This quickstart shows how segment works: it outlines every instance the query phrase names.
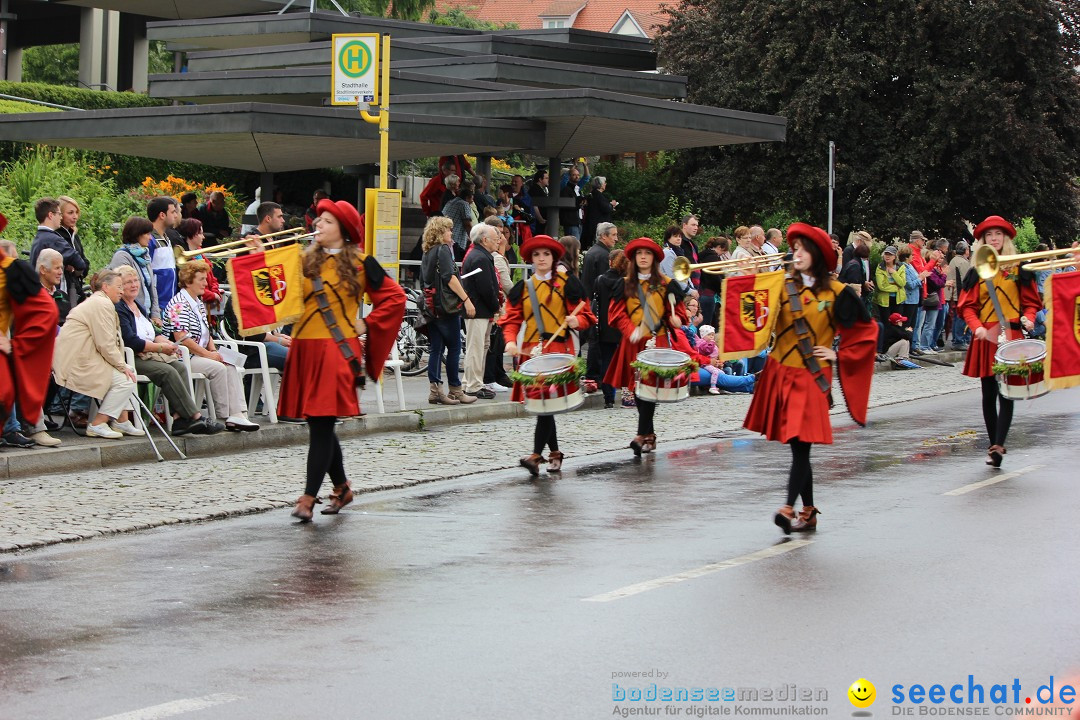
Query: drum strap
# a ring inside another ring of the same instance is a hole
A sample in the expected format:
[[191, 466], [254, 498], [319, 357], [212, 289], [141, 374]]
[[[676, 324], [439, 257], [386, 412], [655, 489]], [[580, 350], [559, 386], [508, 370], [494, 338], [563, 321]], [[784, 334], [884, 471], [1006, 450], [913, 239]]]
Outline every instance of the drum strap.
[[366, 379], [361, 359], [356, 356], [351, 347], [347, 342], [334, 314], [331, 309], [330, 303], [326, 294], [323, 282], [321, 277], [315, 276], [311, 280], [319, 312], [334, 341], [350, 368], [354, 376], [354, 382], [359, 387], [364, 387]]
[[831, 390], [831, 385], [824, 376], [818, 359], [813, 354], [812, 336], [806, 320], [803, 316], [803, 310], [799, 292], [793, 279], [787, 279], [785, 288], [788, 295], [790, 310], [793, 317], [793, 326], [798, 341], [797, 345], [806, 367], [811, 373], [817, 385], [822, 392], [828, 395]]
[[529, 295], [533, 317], [537, 328], [537, 335], [540, 340], [545, 339], [544, 326], [539, 302], [534, 283], [530, 277], [524, 281]]
[[647, 297], [639, 282], [637, 290], [639, 302], [642, 308], [645, 323], [651, 334], [655, 335], [660, 328], [662, 320], [658, 321], [654, 314], [650, 305], [648, 304]]

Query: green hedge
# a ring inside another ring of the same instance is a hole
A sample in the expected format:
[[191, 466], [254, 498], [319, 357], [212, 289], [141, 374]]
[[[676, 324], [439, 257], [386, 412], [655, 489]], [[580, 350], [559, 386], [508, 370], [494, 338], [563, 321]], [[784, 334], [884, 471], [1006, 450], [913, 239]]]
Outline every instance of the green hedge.
[[21, 83], [0, 81], [0, 93], [19, 97], [89, 110], [135, 107], [164, 106], [171, 103], [166, 100], [151, 98], [147, 95], [129, 92], [100, 91], [40, 83]]
[[58, 109], [37, 105], [30, 103], [4, 99], [0, 99], [0, 114], [17, 114], [39, 112], [59, 112]]

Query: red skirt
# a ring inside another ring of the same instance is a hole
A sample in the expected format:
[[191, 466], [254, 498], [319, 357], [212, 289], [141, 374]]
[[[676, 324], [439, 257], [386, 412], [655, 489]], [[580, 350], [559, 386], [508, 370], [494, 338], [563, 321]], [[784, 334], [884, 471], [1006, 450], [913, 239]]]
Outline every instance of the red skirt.
[[969, 377], [978, 378], [993, 376], [992, 366], [998, 345], [985, 340], [973, 339], [967, 352], [962, 374]]
[[[328, 416], [347, 417], [359, 415], [360, 411], [354, 377], [349, 365], [332, 339], [293, 339], [289, 350], [279, 392], [278, 415], [295, 418]], [[351, 338], [347, 341], [358, 358], [363, 357], [361, 344], [357, 338]]]
[[[769, 440], [785, 442], [795, 439], [805, 442], [821, 444], [831, 444], [833, 440], [827, 395], [820, 390], [809, 370], [783, 365], [770, 356], [755, 386], [751, 404], [744, 422], [744, 428], [764, 434]], [[831, 382], [831, 367], [823, 367], [823, 375]]]

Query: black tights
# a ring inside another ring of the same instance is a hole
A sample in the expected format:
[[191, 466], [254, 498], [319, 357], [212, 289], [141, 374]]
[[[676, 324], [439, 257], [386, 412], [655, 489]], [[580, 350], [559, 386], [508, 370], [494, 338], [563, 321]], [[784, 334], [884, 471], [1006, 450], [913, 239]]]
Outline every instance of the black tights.
[[340, 445], [334, 430], [336, 417], [308, 417], [309, 433], [309, 451], [307, 461], [307, 476], [305, 494], [317, 497], [325, 475], [329, 475], [335, 487], [342, 485], [347, 481], [343, 465], [343, 458]]
[[787, 506], [793, 506], [797, 498], [801, 495], [804, 506], [813, 506], [813, 477], [810, 459], [811, 443], [797, 440], [788, 441], [792, 451], [792, 462], [788, 479]]
[[552, 415], [539, 415], [537, 419], [534, 435], [533, 453], [538, 454], [542, 454], [545, 446], [549, 447], [551, 451], [558, 451], [558, 443], [557, 439], [555, 417]]
[[1014, 401], [1000, 396], [997, 380], [994, 376], [981, 378], [982, 402], [982, 408], [985, 425], [988, 433], [990, 444], [1004, 446], [1011, 424], [1013, 413]]
[[637, 434], [641, 436], [651, 435], [655, 434], [654, 425], [654, 419], [657, 403], [636, 398], [636, 405], [638, 416], [638, 425]]

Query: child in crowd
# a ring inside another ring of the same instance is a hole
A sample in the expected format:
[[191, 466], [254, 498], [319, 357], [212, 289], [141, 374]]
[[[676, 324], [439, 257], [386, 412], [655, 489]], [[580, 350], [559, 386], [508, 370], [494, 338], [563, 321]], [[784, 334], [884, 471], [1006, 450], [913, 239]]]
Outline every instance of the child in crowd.
[[684, 301], [684, 305], [686, 309], [689, 322], [683, 325], [681, 329], [685, 334], [690, 345], [695, 348], [700, 335], [698, 330], [703, 321], [703, 317], [700, 312], [700, 306], [697, 298], [687, 297]]
[[[715, 341], [715, 330], [712, 326], [706, 325], [702, 325], [699, 330], [700, 337], [698, 338], [695, 346], [698, 352], [713, 359], [718, 357], [718, 348]], [[718, 381], [722, 371], [720, 368], [713, 365], [702, 365], [699, 372], [707, 372], [710, 376], [709, 393], [716, 395], [721, 394], [717, 386]]]

